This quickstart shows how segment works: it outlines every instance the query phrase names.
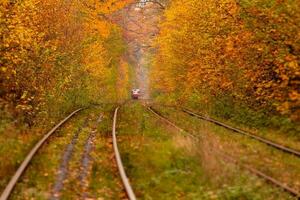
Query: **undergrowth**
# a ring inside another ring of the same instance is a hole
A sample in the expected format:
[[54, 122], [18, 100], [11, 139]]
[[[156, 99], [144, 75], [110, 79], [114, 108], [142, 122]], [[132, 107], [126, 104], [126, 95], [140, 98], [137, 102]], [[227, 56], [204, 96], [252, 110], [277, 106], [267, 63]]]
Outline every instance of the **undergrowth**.
[[210, 146], [205, 139], [198, 142], [188, 137], [168, 126], [148, 112], [142, 106], [137, 103], [133, 103], [122, 108], [119, 113], [118, 138], [122, 158], [125, 166], [126, 171], [138, 199], [216, 199], [258, 199], [277, 199], [279, 196], [282, 200], [290, 198], [279, 190], [271, 187], [259, 179], [242, 170], [235, 166], [223, 161], [213, 152], [209, 155], [209, 150], [205, 148]]

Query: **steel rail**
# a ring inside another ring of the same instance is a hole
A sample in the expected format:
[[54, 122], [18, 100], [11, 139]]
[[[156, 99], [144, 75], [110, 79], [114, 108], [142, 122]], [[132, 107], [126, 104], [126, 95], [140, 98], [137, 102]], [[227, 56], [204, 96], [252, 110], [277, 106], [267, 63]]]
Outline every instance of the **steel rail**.
[[262, 137], [248, 131], [247, 131], [233, 127], [229, 125], [214, 119], [210, 117], [205, 116], [197, 113], [195, 113], [188, 109], [179, 106], [169, 105], [157, 104], [155, 105], [169, 107], [174, 109], [179, 110], [188, 114], [191, 116], [213, 123], [217, 125], [225, 128], [232, 131], [246, 136], [250, 138], [258, 141], [265, 144], [282, 151], [283, 152], [293, 155], [297, 157], [300, 157], [300, 151], [286, 146]]
[[[225, 159], [240, 166], [245, 169], [259, 177], [260, 177], [271, 183], [276, 186], [281, 188], [287, 192], [294, 196], [298, 199], [300, 199], [300, 192], [275, 179], [256, 169], [246, 164], [241, 163], [231, 156], [225, 154], [217, 150], [218, 154], [224, 158]], [[148, 110], [152, 112], [154, 114], [161, 119], [162, 119], [175, 128], [181, 132], [183, 131], [187, 132], [165, 117], [163, 116], [152, 108], [148, 106]], [[194, 137], [192, 138], [199, 137], [200, 136], [196, 136], [190, 133], [188, 133], [188, 135]]]
[[37, 152], [51, 135], [67, 121], [77, 113], [82, 110], [84, 110], [81, 108], [79, 109], [78, 109], [73, 112], [61, 121], [44, 136], [32, 149], [26, 157], [13, 176], [10, 180], [8, 184], [2, 193], [0, 197], [0, 200], [7, 200], [12, 192], [16, 184], [24, 172]]
[[205, 120], [206, 121], [211, 122], [215, 124], [240, 134], [244, 135], [261, 142], [273, 147], [284, 152], [295, 155], [295, 156], [300, 157], [300, 151], [298, 151], [294, 149], [292, 149], [281, 144], [279, 144], [264, 138], [245, 131], [228, 125], [224, 123], [218, 121], [209, 117], [203, 116], [199, 114], [197, 114], [187, 109], [183, 108], [182, 111], [186, 113], [199, 119]]
[[181, 128], [179, 127], [175, 124], [169, 120], [164, 117], [155, 110], [153, 108], [149, 107], [147, 107], [148, 110], [159, 118], [164, 121], [168, 124], [174, 127], [179, 130], [179, 131], [184, 132], [191, 137], [197, 140], [199, 139], [198, 137]]
[[126, 174], [121, 158], [118, 147], [117, 143], [116, 130], [117, 115], [118, 113], [119, 108], [118, 106], [115, 110], [113, 120], [112, 136], [113, 140], [113, 146], [115, 154], [115, 158], [117, 163], [117, 165], [121, 179], [125, 188], [129, 200], [136, 200], [136, 197], [131, 186]]
[[294, 196], [298, 199], [300, 199], [300, 192], [275, 179], [254, 168], [247, 164], [244, 164], [240, 162], [231, 156], [225, 154], [218, 151], [217, 153], [223, 157], [225, 159], [240, 166], [245, 169], [256, 175], [275, 185], [279, 187], [288, 192]]

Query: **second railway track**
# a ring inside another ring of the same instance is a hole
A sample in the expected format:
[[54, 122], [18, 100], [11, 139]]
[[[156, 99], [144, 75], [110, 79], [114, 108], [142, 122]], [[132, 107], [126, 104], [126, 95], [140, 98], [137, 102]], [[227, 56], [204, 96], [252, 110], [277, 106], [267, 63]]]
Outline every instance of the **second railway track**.
[[[267, 182], [271, 183], [276, 186], [281, 188], [297, 198], [298, 199], [300, 199], [300, 192], [291, 187], [284, 183], [272, 177], [253, 167], [247, 164], [244, 164], [240, 162], [235, 158], [223, 152], [218, 151], [218, 153], [223, 159], [231, 162], [238, 165], [252, 173], [259, 177], [260, 177], [266, 180]], [[199, 137], [180, 127], [173, 122], [171, 121], [156, 110], [151, 107], [147, 107], [148, 110], [156, 116], [167, 123], [168, 124], [172, 126], [176, 129], [182, 132], [186, 132], [188, 136], [189, 136], [195, 139], [198, 139]]]
[[[250, 138], [258, 141], [283, 152], [293, 155], [299, 158], [300, 158], [300, 151], [296, 149], [291, 148], [287, 146], [273, 141], [260, 136], [256, 135], [253, 133], [234, 127], [227, 124], [219, 121], [210, 117], [202, 115], [188, 109], [181, 107], [174, 106], [168, 105], [156, 104], [159, 106], [164, 106], [172, 108], [183, 112], [189, 115], [202, 120], [215, 124], [219, 126], [227, 129], [239, 134], [246, 136]], [[153, 109], [155, 108], [150, 107]]]
[[225, 128], [235, 132], [246, 136], [261, 142], [277, 149], [287, 153], [292, 154], [298, 157], [300, 157], [300, 151], [287, 147], [283, 145], [267, 139], [256, 135], [252, 133], [236, 128], [219, 121], [196, 113], [184, 108], [181, 110], [186, 113], [199, 119], [200, 119], [213, 123], [217, 125]]

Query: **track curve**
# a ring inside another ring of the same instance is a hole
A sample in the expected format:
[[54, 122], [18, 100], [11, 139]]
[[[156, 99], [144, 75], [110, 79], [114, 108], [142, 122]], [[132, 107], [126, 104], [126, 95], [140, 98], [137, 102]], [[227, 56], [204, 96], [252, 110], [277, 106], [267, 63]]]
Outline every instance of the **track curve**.
[[119, 172], [120, 175], [129, 200], [136, 200], [136, 197], [131, 186], [126, 174], [121, 158], [118, 147], [117, 143], [116, 130], [117, 115], [118, 113], [119, 108], [118, 106], [115, 110], [114, 114], [113, 123], [112, 133], [113, 141], [113, 146], [115, 154], [115, 158], [117, 163], [117, 165]]
[[15, 173], [2, 193], [0, 197], [0, 200], [7, 200], [12, 192], [16, 184], [22, 175], [25, 171], [25, 170], [28, 166], [33, 158], [36, 154], [37, 152], [52, 134], [66, 122], [70, 119], [76, 114], [82, 110], [84, 109], [82, 108], [76, 110], [69, 115], [60, 122], [45, 135], [33, 148], [26, 157]]

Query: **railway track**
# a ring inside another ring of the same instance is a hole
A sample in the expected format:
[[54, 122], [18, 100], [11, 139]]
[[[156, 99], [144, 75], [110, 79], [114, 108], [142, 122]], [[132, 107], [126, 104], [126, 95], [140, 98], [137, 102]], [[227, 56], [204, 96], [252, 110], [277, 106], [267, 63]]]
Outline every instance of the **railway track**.
[[[32, 160], [37, 153], [42, 147], [45, 142], [61, 127], [68, 121], [78, 113], [83, 110], [85, 109], [81, 108], [76, 110], [66, 117], [47, 133], [45, 135], [32, 149], [25, 158], [24, 160], [10, 180], [0, 197], [0, 200], [5, 200], [9, 199], [10, 196], [19, 180], [26, 170], [26, 169], [30, 164]], [[117, 143], [116, 128], [117, 119], [117, 115], [119, 108], [118, 106], [115, 110], [113, 120], [112, 132], [113, 148], [116, 161], [120, 176], [127, 195], [129, 200], [136, 200], [136, 198], [128, 179], [125, 172], [122, 162]]]
[[300, 157], [300, 151], [298, 151], [294, 149], [292, 149], [281, 144], [279, 144], [264, 138], [256, 135], [252, 133], [239, 129], [228, 125], [224, 123], [209, 117], [204, 116], [193, 112], [187, 109], [183, 108], [182, 107], [182, 111], [190, 115], [191, 116], [213, 123], [217, 125], [225, 128], [235, 132], [246, 136], [251, 138], [268, 145], [284, 152], [295, 155], [295, 156]]
[[115, 158], [117, 163], [117, 165], [121, 178], [129, 200], [136, 200], [136, 198], [132, 188], [126, 174], [121, 158], [118, 148], [117, 142], [116, 131], [117, 116], [119, 108], [118, 106], [115, 110], [114, 114], [113, 123], [112, 133], [113, 141], [113, 146], [115, 154]]
[[[269, 176], [261, 171], [247, 164], [244, 164], [238, 161], [237, 159], [230, 155], [228, 155], [223, 152], [218, 151], [217, 153], [225, 160], [229, 161], [247, 170], [253, 174], [257, 176], [262, 178], [268, 182], [284, 190], [294, 196], [298, 199], [300, 199], [300, 192], [290, 187], [286, 184], [279, 181], [274, 178]], [[199, 139], [199, 136], [197, 136], [193, 134], [188, 131], [181, 128], [157, 111], [151, 107], [147, 107], [147, 109], [157, 117], [162, 120], [166, 122], [168, 124], [172, 126], [176, 129], [181, 132], [184, 132], [189, 136], [195, 139], [195, 138]]]
[[29, 165], [33, 158], [36, 154], [38, 151], [43, 145], [57, 129], [58, 129], [76, 114], [82, 110], [84, 110], [81, 108], [79, 109], [78, 109], [73, 112], [60, 122], [52, 129], [36, 144], [25, 158], [24, 160], [15, 173], [2, 193], [0, 197], [0, 200], [7, 200], [12, 192], [15, 186], [26, 169]]
[[188, 109], [182, 107], [178, 107], [169, 105], [164, 105], [158, 104], [156, 105], [169, 107], [174, 109], [179, 110], [189, 115], [208, 122], [213, 123], [219, 126], [240, 134], [241, 134], [250, 138], [258, 141], [276, 149], [286, 153], [291, 154], [297, 157], [300, 157], [300, 151], [295, 149], [293, 149], [282, 144], [277, 143], [268, 139], [261, 137], [252, 133], [229, 125], [207, 116], [202, 115], [194, 112]]
[[[84, 109], [78, 109], [73, 112], [60, 122], [43, 137], [33, 148], [26, 157], [16, 172], [13, 176], [3, 192], [0, 197], [0, 200], [7, 200], [12, 192], [14, 188], [20, 179], [20, 178], [30, 164], [31, 161], [38, 151], [43, 145], [50, 137], [52, 135], [64, 124], [78, 113]], [[113, 121], [112, 132], [113, 148], [116, 161], [119, 173], [125, 190], [128, 198], [131, 200], [136, 200], [136, 197], [128, 179], [124, 168], [118, 147], [117, 140], [117, 134], [116, 129], [117, 119], [119, 107], [117, 107], [114, 112]], [[275, 179], [252, 167], [241, 163], [233, 157], [225, 154], [222, 152], [218, 152], [224, 159], [236, 164], [246, 169], [252, 173], [283, 189], [291, 194], [296, 196], [299, 200], [300, 196], [299, 192], [294, 189], [289, 187], [285, 184]], [[168, 119], [152, 108], [147, 106], [147, 109], [158, 117], [177, 129], [178, 130], [187, 133], [188, 136], [194, 138], [192, 139], [198, 140], [199, 136], [194, 135], [183, 129], [179, 127]]]

